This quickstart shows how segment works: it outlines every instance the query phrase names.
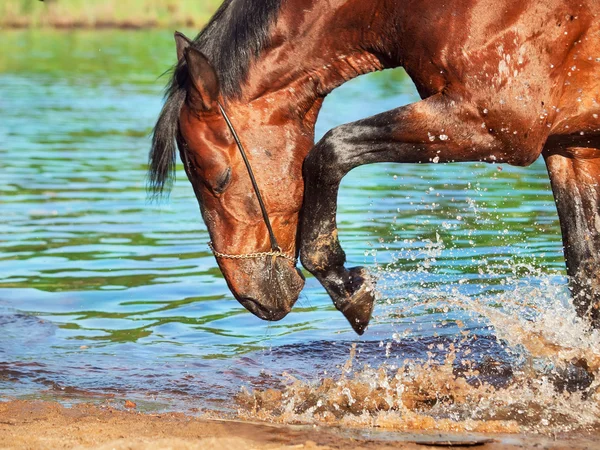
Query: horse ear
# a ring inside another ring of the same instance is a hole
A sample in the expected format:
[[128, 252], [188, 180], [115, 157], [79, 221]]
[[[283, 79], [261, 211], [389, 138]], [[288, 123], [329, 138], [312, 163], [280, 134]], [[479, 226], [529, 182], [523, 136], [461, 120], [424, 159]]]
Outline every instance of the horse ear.
[[193, 42], [182, 33], [176, 31], [174, 36], [176, 43], [177, 60], [180, 61], [184, 56], [184, 50], [189, 47]]
[[189, 73], [190, 85], [188, 91], [188, 97], [194, 107], [205, 110], [209, 110], [214, 106], [217, 101], [219, 93], [219, 86], [217, 74], [208, 60], [201, 52], [190, 46], [184, 50], [184, 55]]

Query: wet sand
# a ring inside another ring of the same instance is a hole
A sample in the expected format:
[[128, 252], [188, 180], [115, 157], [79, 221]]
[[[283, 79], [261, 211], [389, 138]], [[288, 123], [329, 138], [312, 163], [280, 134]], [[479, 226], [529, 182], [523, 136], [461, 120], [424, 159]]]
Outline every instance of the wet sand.
[[21, 449], [63, 449], [80, 448], [103, 449], [307, 449], [382, 449], [431, 449], [449, 447], [457, 448], [500, 449], [600, 449], [600, 433], [591, 435], [571, 434], [552, 436], [489, 434], [442, 435], [434, 433], [422, 433], [418, 434], [382, 432], [375, 430], [347, 430], [308, 426], [285, 426], [251, 422], [205, 419], [178, 413], [150, 414], [92, 405], [78, 405], [71, 407], [64, 407], [57, 403], [37, 401], [11, 401], [0, 404], [0, 448]]

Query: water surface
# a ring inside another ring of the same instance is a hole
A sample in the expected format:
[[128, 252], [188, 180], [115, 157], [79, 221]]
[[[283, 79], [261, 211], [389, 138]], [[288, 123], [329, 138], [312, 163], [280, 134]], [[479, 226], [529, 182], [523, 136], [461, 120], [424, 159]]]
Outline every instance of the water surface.
[[[528, 333], [542, 333], [544, 339], [563, 341], [568, 333], [580, 354], [590, 351], [591, 336], [582, 337], [569, 303], [557, 216], [543, 161], [526, 168], [483, 164], [373, 165], [357, 169], [345, 178], [340, 194], [338, 224], [350, 265], [368, 265], [379, 278], [379, 298], [371, 328], [358, 339], [315, 279], [308, 276], [305, 289], [293, 312], [281, 322], [266, 324], [247, 312], [233, 299], [206, 244], [208, 236], [190, 186], [180, 164], [170, 201], [157, 205], [146, 200], [146, 160], [151, 130], [161, 106], [165, 77], [158, 78], [174, 61], [174, 46], [170, 32], [18, 32], [3, 31], [0, 72], [0, 390], [3, 398], [116, 399], [132, 398], [145, 408], [189, 410], [195, 408], [235, 412], [239, 405], [231, 399], [242, 387], [259, 392], [289, 384], [284, 372], [313, 387], [332, 373], [338, 373], [349, 357], [351, 344], [358, 344], [353, 367], [385, 367], [388, 372], [407, 365], [448, 364], [449, 351], [480, 368], [493, 361], [507, 370], [479, 378], [499, 388], [506, 387], [514, 373], [533, 363], [540, 374], [556, 362], [532, 363]], [[328, 97], [317, 124], [318, 137], [333, 126], [418, 100], [413, 84], [402, 71], [388, 71], [355, 79]], [[511, 342], [505, 331], [518, 323], [522, 339]], [[548, 321], [558, 313], [562, 324]], [[550, 392], [546, 403], [558, 402]], [[557, 335], [543, 335], [550, 327]]]

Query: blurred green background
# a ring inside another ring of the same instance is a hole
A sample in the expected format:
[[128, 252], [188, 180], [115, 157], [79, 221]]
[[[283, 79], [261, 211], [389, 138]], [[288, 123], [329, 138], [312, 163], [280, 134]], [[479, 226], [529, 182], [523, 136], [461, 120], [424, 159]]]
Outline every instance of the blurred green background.
[[0, 27], [7, 28], [50, 27], [57, 28], [139, 28], [180, 26], [198, 27], [205, 24], [222, 0], [47, 0], [43, 1], [35, 0], [0, 0]]

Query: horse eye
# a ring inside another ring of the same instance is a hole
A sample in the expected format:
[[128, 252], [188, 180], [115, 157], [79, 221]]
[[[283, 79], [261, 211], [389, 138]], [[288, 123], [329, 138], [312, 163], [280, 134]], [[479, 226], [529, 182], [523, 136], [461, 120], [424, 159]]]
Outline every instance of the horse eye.
[[223, 172], [217, 181], [215, 188], [213, 189], [215, 193], [221, 194], [225, 190], [231, 179], [231, 168], [229, 168], [224, 172]]

